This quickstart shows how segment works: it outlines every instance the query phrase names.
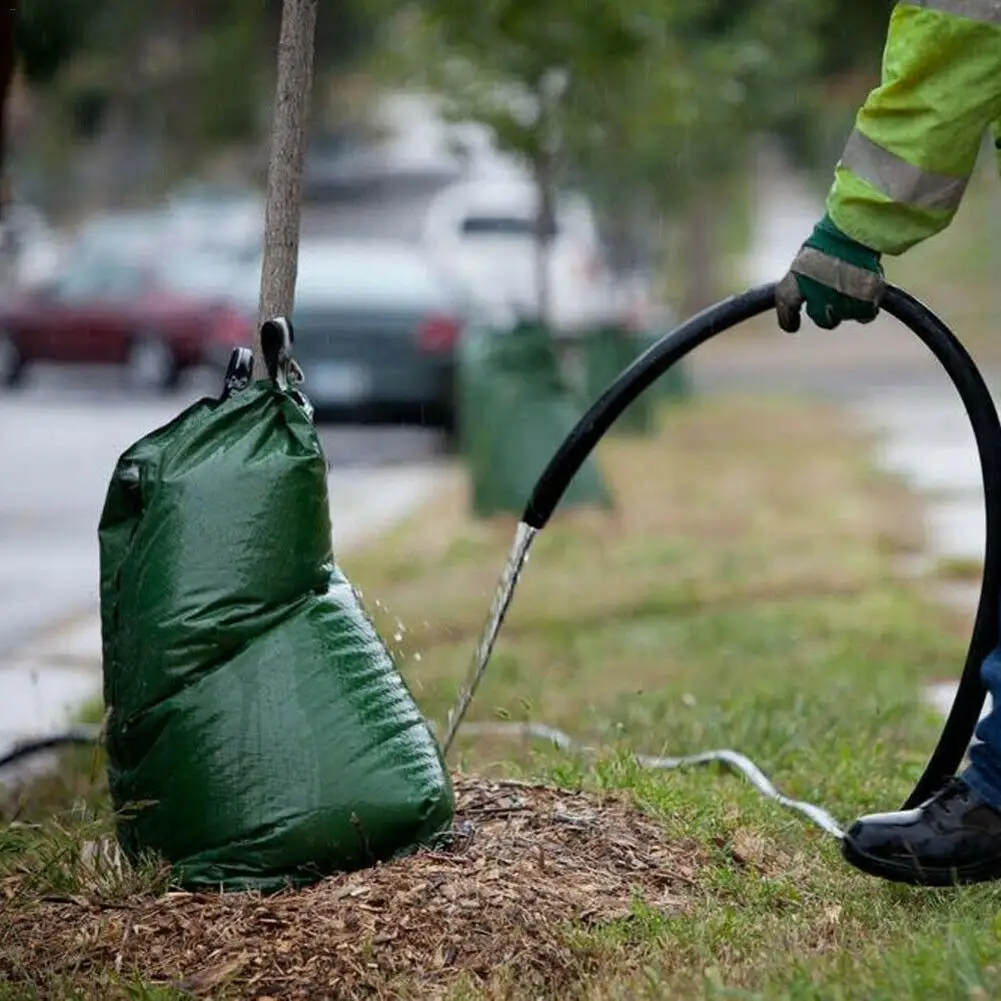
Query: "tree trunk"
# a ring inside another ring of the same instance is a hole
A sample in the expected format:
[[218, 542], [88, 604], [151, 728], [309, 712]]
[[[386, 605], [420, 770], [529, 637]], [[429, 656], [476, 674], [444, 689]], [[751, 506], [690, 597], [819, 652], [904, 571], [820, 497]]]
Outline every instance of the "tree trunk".
[[694, 192], [683, 223], [681, 252], [685, 277], [682, 305], [682, 316], [692, 316], [718, 300], [721, 285], [720, 274], [720, 263], [716, 239], [717, 208], [719, 204], [718, 191], [707, 185]]
[[536, 312], [538, 324], [548, 330], [551, 319], [550, 242], [543, 233], [537, 233], [535, 242]]
[[[182, 175], [191, 171], [197, 160], [198, 132], [195, 110], [204, 98], [199, 89], [201, 67], [190, 67], [183, 58], [175, 61], [167, 90], [160, 99], [164, 124], [163, 136], [173, 172]], [[174, 18], [168, 29], [172, 43], [177, 52], [187, 54], [196, 53], [200, 35], [204, 28], [204, 12], [198, 0], [175, 4]]]
[[14, 27], [20, 0], [8, 0], [0, 4], [0, 220], [3, 216], [7, 193], [5, 182], [6, 157], [7, 153], [6, 142], [7, 133], [6, 126], [6, 110], [8, 97], [12, 88], [15, 64]]
[[[284, 0], [278, 51], [277, 79], [268, 174], [266, 213], [258, 322], [281, 316], [290, 318], [293, 310], [298, 256], [301, 192], [312, 82], [315, 28], [319, 0]], [[264, 376], [266, 369], [257, 338], [254, 347], [254, 377]]]
[[550, 253], [555, 227], [553, 156], [543, 148], [536, 157], [533, 167], [538, 197], [538, 213], [536, 223], [536, 287], [538, 323], [547, 330], [552, 319], [551, 258]]

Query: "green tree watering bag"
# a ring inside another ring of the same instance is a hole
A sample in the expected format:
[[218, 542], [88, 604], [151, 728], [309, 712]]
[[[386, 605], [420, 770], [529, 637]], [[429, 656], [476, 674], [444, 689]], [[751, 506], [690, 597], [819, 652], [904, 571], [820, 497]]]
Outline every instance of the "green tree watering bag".
[[179, 885], [268, 890], [309, 883], [331, 872], [357, 868], [413, 849], [451, 824], [453, 792], [436, 742], [355, 592], [334, 562], [324, 457], [304, 398], [278, 381], [260, 380], [221, 401], [202, 400], [128, 449], [116, 465], [100, 523], [101, 603], [109, 784], [115, 808], [126, 812], [118, 827], [119, 842], [131, 858], [151, 849], [170, 862]]

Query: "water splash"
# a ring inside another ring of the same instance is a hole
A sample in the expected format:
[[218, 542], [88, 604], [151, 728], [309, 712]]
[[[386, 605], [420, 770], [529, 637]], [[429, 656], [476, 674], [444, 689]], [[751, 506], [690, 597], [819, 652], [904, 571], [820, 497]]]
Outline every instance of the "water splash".
[[492, 602], [489, 614], [479, 639], [468, 674], [455, 703], [448, 715], [445, 735], [442, 746], [443, 754], [447, 754], [489, 663], [496, 641], [523, 569], [528, 558], [530, 549], [538, 530], [523, 522], [519, 522], [508, 558]]

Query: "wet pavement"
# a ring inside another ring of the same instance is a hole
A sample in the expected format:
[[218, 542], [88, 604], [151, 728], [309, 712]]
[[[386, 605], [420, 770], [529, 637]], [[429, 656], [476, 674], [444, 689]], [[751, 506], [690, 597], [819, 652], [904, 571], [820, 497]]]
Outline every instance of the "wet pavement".
[[900, 477], [913, 489], [923, 495], [929, 553], [935, 560], [968, 563], [983, 563], [985, 521], [982, 476], [973, 434], [955, 391], [947, 389], [937, 391], [900, 389], [892, 394], [854, 404], [850, 409], [864, 426], [877, 434], [874, 446], [874, 460], [883, 469]]
[[[985, 509], [981, 470], [973, 435], [954, 389], [933, 391], [900, 389], [890, 396], [854, 405], [852, 412], [865, 428], [875, 433], [874, 457], [878, 466], [899, 477], [923, 499], [928, 570], [944, 566], [961, 567], [964, 580], [937, 585], [936, 596], [964, 617], [972, 628], [979, 599], [979, 575], [983, 566], [985, 543]], [[946, 677], [924, 688], [925, 699], [945, 716], [951, 708], [955, 696], [961, 664], [955, 664], [955, 679]], [[1001, 386], [1001, 378], [989, 378], [992, 387]], [[988, 711], [992, 701], [988, 698], [984, 712]]]

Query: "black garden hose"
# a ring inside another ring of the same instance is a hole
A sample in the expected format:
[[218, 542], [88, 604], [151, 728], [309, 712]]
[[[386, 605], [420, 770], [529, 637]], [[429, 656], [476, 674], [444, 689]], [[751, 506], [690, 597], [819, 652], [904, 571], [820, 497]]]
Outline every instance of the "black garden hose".
[[[903, 808], [912, 808], [934, 794], [959, 767], [971, 739], [986, 697], [979, 673], [983, 660], [998, 644], [1001, 603], [1001, 568], [998, 554], [1001, 526], [1001, 427], [991, 395], [977, 367], [961, 343], [935, 314], [903, 290], [889, 285], [881, 307], [911, 330], [940, 362], [958, 392], [973, 429], [982, 470], [986, 516], [986, 539], [983, 577], [977, 614], [956, 698], [934, 752]], [[728, 299], [704, 311], [660, 339], [626, 369], [598, 399], [568, 435], [539, 478], [521, 520], [537, 532], [545, 527], [577, 471], [622, 412], [669, 368], [709, 339], [775, 307], [774, 284], [768, 284]], [[25, 744], [0, 759], [0, 767], [35, 752], [70, 743], [88, 743], [97, 739], [96, 731], [79, 731], [55, 735]], [[688, 759], [663, 759], [668, 768]]]
[[81, 727], [71, 730], [63, 731], [36, 738], [30, 738], [17, 743], [11, 750], [0, 756], [0, 768], [12, 765], [36, 754], [69, 746], [92, 746], [100, 740], [100, 727], [93, 727]]
[[[986, 540], [983, 577], [977, 615], [956, 697], [936, 747], [922, 775], [903, 807], [911, 809], [935, 793], [958, 769], [972, 737], [986, 697], [979, 670], [984, 659], [998, 644], [1001, 603], [1001, 568], [998, 547], [1001, 542], [1001, 426], [990, 392], [972, 358], [946, 325], [931, 310], [903, 290], [889, 284], [881, 309], [900, 321], [925, 344], [949, 376], [965, 407], [976, 441], [982, 471], [986, 514]], [[671, 367], [704, 342], [775, 307], [775, 285], [769, 283], [709, 307], [657, 341], [620, 374], [571, 431], [538, 480], [521, 519], [537, 531], [545, 527], [575, 474], [613, 423], [636, 398]]]

